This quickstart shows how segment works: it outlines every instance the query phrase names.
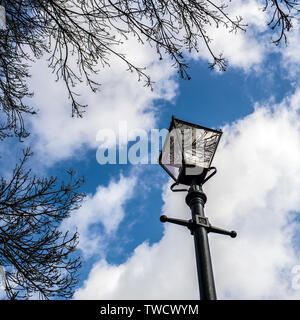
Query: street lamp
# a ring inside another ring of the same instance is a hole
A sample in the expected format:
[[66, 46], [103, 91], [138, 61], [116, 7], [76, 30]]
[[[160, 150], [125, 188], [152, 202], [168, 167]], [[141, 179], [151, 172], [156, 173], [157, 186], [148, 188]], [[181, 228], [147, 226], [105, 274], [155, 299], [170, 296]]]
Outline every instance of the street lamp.
[[204, 208], [207, 198], [202, 189], [202, 185], [212, 177], [217, 171], [215, 167], [211, 167], [212, 161], [222, 134], [222, 130], [216, 130], [197, 125], [173, 117], [161, 152], [159, 158], [159, 163], [163, 168], [172, 178], [174, 182], [171, 186], [171, 190], [175, 192], [187, 191], [186, 202], [191, 210], [192, 219], [188, 220], [169, 218], [164, 215], [160, 217], [161, 222], [169, 222], [188, 227], [194, 237], [198, 280], [201, 300], [216, 300], [216, 293], [207, 233], [212, 232], [231, 236], [233, 239], [237, 235], [235, 231], [229, 231], [211, 226], [204, 214]]

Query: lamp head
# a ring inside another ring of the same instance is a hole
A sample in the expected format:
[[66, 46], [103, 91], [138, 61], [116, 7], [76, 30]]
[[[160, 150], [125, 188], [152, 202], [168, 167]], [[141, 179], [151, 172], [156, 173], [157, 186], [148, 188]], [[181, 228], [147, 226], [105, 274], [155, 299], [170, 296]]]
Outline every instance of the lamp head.
[[205, 179], [208, 172], [222, 134], [222, 130], [216, 130], [208, 128], [177, 119], [173, 116], [166, 139], [159, 157], [159, 163], [163, 168], [172, 178], [176, 184], [190, 185], [194, 184], [201, 185]]

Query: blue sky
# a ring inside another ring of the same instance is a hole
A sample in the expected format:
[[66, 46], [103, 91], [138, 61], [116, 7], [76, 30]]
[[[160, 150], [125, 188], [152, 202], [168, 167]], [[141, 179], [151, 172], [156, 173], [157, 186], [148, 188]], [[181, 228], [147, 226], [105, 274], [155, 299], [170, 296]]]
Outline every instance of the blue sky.
[[[228, 61], [228, 71], [222, 73], [208, 69], [209, 58], [204, 48], [197, 54], [186, 54], [190, 64], [191, 81], [180, 80], [168, 59], [159, 62], [153, 48], [139, 46], [133, 38], [123, 47], [128, 56], [147, 68], [156, 83], [153, 92], [136, 81], [135, 75], [129, 74], [121, 63], [112, 59], [112, 67], [100, 71], [99, 79], [102, 84], [100, 93], [92, 94], [83, 84], [80, 88], [82, 100], [90, 105], [83, 119], [71, 119], [69, 102], [63, 84], [54, 80], [43, 59], [33, 65], [30, 83], [36, 95], [30, 102], [40, 109], [36, 117], [26, 119], [32, 135], [22, 144], [31, 146], [36, 154], [31, 163], [33, 170], [40, 174], [63, 176], [64, 170], [71, 167], [88, 180], [83, 189], [89, 194], [81, 209], [62, 225], [62, 229], [79, 230], [80, 236], [79, 249], [84, 261], [75, 298], [80, 299], [198, 299], [198, 293], [195, 268], [193, 241], [187, 229], [169, 225], [163, 225], [158, 221], [161, 214], [188, 219], [189, 213], [182, 194], [172, 194], [169, 190], [170, 182], [165, 172], [156, 164], [112, 164], [100, 165], [96, 159], [96, 153], [101, 144], [97, 139], [98, 130], [107, 129], [117, 132], [120, 121], [126, 121], [129, 130], [140, 129], [150, 130], [168, 128], [172, 116], [208, 127], [221, 128], [224, 132], [214, 163], [218, 168], [218, 174], [204, 187], [208, 197], [206, 212], [213, 224], [224, 228], [237, 230], [239, 238], [233, 239], [211, 234], [210, 239], [217, 290], [220, 299], [299, 299], [300, 293], [295, 266], [299, 265], [299, 233], [298, 215], [300, 204], [300, 88], [299, 27], [296, 22], [289, 38], [289, 46], [276, 47], [271, 43], [267, 25], [268, 17], [259, 9], [259, 1], [236, 1], [232, 9], [242, 14], [249, 25], [247, 33], [228, 34], [226, 30], [212, 30], [214, 51], [223, 52]], [[6, 174], [20, 147], [12, 139], [4, 144], [6, 162], [1, 171]]]

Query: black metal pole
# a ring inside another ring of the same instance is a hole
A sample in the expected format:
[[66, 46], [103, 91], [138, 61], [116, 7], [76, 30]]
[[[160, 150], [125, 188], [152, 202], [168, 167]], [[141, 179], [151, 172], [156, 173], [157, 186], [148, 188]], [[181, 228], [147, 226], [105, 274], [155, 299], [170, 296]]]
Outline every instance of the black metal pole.
[[[216, 295], [211, 258], [208, 239], [207, 232], [207, 227], [200, 225], [196, 225], [193, 229], [193, 234], [194, 238], [196, 259], [198, 279], [200, 294], [200, 300], [215, 300], [217, 299]], [[192, 185], [186, 197], [186, 204], [190, 207], [192, 216], [192, 220], [196, 222], [201, 222], [202, 219], [205, 224], [206, 221], [204, 213], [204, 206], [206, 202], [207, 198], [203, 191], [201, 186], [197, 185]]]

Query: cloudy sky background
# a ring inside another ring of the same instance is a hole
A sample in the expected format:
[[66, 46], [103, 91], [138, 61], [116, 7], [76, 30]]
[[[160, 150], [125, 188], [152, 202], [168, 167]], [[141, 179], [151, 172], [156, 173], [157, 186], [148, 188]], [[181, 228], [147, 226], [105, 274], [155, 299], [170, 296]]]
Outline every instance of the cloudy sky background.
[[[79, 248], [84, 260], [79, 286], [75, 293], [75, 299], [198, 299], [193, 240], [187, 229], [172, 225], [163, 225], [158, 221], [161, 214], [188, 219], [190, 214], [184, 200], [185, 194], [173, 193], [169, 190], [170, 180], [157, 164], [139, 165], [99, 165], [96, 160], [97, 149], [102, 142], [96, 139], [100, 129], [110, 129], [118, 133], [120, 121], [126, 121], [129, 132], [141, 128], [146, 130], [167, 128], [173, 114], [184, 120], [215, 128], [222, 128], [223, 134], [214, 162], [219, 172], [203, 187], [207, 196], [206, 213], [213, 225], [237, 231], [239, 236], [234, 239], [214, 234], [209, 234], [218, 299], [300, 299], [300, 282], [297, 277], [300, 260], [299, 214], [300, 208], [300, 59], [299, 27], [295, 20], [293, 29], [289, 34], [289, 44], [277, 47], [272, 44], [267, 25], [268, 17], [261, 9], [261, 1], [233, 1], [232, 16], [241, 15], [249, 25], [247, 32], [229, 33], [222, 29], [212, 29], [212, 48], [217, 52], [223, 52], [228, 61], [228, 71], [224, 73], [207, 70], [209, 57], [205, 49], [189, 54], [192, 81], [180, 81], [169, 59], [159, 61], [154, 48], [139, 45], [133, 38], [124, 44], [123, 52], [138, 65], [145, 65], [155, 83], [153, 92], [136, 81], [136, 75], [127, 72], [124, 64], [112, 58], [111, 67], [101, 71], [98, 78], [102, 85], [99, 93], [93, 94], [83, 86], [79, 88], [82, 101], [89, 105], [83, 119], [71, 118], [71, 107], [63, 84], [55, 81], [43, 59], [33, 65], [30, 85], [36, 94], [30, 102], [39, 108], [39, 114], [26, 120], [32, 135], [22, 144], [31, 146], [35, 154], [31, 165], [38, 174], [63, 175], [64, 169], [71, 167], [88, 178], [85, 190], [88, 195], [82, 207], [63, 223], [62, 229], [78, 230], [80, 234]], [[1, 170], [6, 175], [20, 153], [20, 146], [9, 140], [1, 145], [6, 161]]]

